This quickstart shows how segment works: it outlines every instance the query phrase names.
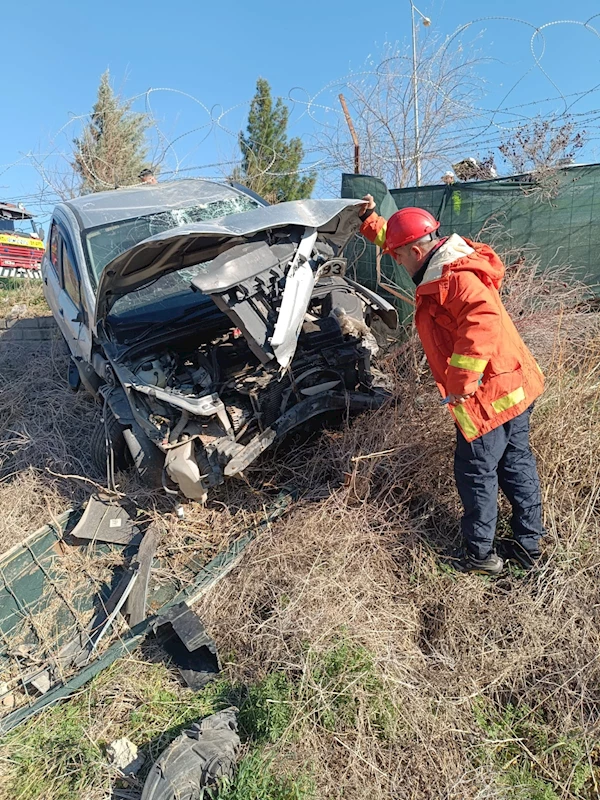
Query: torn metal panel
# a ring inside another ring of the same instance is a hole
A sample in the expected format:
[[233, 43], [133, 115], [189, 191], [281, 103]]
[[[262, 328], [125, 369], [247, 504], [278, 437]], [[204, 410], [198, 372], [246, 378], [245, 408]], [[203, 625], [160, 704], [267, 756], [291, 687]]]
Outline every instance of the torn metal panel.
[[[47, 565], [48, 559], [60, 558], [64, 549], [63, 539], [78, 520], [80, 512], [69, 511], [57, 518], [59, 527], [46, 526], [30, 536], [26, 541], [27, 547], [22, 544], [9, 551], [0, 561], [0, 667], [5, 668], [10, 657], [8, 644], [15, 631], [30, 626], [28, 620], [32, 610], [44, 605], [44, 589], [47, 584], [47, 579], [31, 557], [31, 550]], [[28, 705], [12, 709], [13, 684], [3, 683], [1, 699], [10, 698], [11, 704], [2, 705], [9, 713], [0, 719], [0, 735], [9, 731], [50, 705], [67, 698], [107, 667], [139, 646], [150, 632], [155, 616], [150, 616], [120, 635], [108, 648], [72, 676], [62, 680], [39, 698], [29, 697]], [[181, 591], [162, 595], [162, 604], [156, 615], [165, 614], [171, 606], [184, 602], [190, 607], [236, 565], [245, 549], [261, 529], [283, 514], [291, 504], [294, 496], [291, 492], [283, 492], [273, 503], [261, 524], [239, 536], [231, 545], [205, 565], [195, 567], [196, 578]], [[44, 671], [45, 652], [39, 650], [39, 641], [32, 636], [30, 646], [19, 651], [27, 661], [29, 679]], [[68, 644], [75, 628], [73, 621], [65, 627], [62, 645]], [[89, 592], [89, 582], [86, 582], [86, 602], [92, 607], [93, 598]], [[84, 545], [102, 553], [108, 545]], [[67, 620], [70, 612], [65, 608], [62, 612]], [[35, 667], [36, 647], [39, 667]]]
[[169, 272], [209, 261], [237, 245], [242, 245], [259, 233], [286, 228], [302, 231], [306, 228], [315, 229], [326, 239], [341, 247], [360, 229], [360, 221], [356, 207], [360, 201], [346, 200], [298, 200], [258, 209], [220, 219], [176, 227], [145, 239], [116, 257], [104, 268], [98, 283], [95, 322], [105, 319], [117, 298], [139, 289]]

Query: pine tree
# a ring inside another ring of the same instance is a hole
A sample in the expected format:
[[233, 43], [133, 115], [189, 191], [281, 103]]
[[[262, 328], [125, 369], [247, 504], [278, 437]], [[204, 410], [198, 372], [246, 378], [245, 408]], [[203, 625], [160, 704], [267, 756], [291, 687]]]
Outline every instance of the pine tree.
[[81, 137], [74, 140], [73, 167], [81, 180], [81, 193], [95, 192], [138, 183], [138, 177], [143, 168], [151, 168], [151, 164], [146, 161], [148, 152], [145, 137], [146, 130], [151, 126], [147, 114], [130, 112], [131, 102], [122, 100], [120, 96], [116, 95], [110, 83], [109, 71], [101, 76], [96, 102], [93, 108], [90, 121], [85, 127]]
[[242, 157], [242, 167], [234, 172], [233, 178], [261, 195], [270, 202], [278, 202], [309, 198], [313, 191], [317, 176], [315, 172], [303, 173], [298, 172], [304, 157], [304, 150], [301, 140], [297, 137], [287, 140], [287, 129], [289, 110], [280, 97], [273, 103], [270, 86], [267, 80], [258, 78], [256, 92], [250, 107], [246, 134], [240, 132], [239, 141]]

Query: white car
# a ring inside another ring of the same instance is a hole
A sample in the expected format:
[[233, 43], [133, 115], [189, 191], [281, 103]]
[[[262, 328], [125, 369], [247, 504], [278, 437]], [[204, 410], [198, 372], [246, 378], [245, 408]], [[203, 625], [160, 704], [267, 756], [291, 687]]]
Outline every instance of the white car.
[[192, 499], [206, 501], [208, 489], [241, 472], [278, 439], [309, 421], [332, 412], [358, 412], [379, 406], [386, 394], [375, 386], [372, 358], [378, 348], [369, 327], [377, 316], [392, 330], [398, 325], [395, 309], [385, 300], [347, 277], [342, 249], [360, 227], [357, 200], [305, 200], [270, 206], [242, 187], [199, 180], [186, 180], [87, 195], [58, 204], [54, 211], [42, 273], [46, 298], [72, 354], [71, 387], [82, 385], [105, 405], [103, 417], [90, 445], [98, 469], [136, 467], [147, 480]]

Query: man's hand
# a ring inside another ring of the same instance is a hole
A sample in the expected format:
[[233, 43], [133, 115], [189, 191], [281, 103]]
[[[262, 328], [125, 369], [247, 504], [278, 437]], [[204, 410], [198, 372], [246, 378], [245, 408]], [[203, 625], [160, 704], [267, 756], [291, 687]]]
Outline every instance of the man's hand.
[[362, 198], [363, 204], [359, 208], [359, 215], [364, 215], [367, 211], [376, 209], [376, 204], [374, 199], [371, 194], [367, 194]]
[[474, 392], [467, 394], [463, 395], [449, 394], [448, 397], [448, 403], [451, 405], [464, 404], [464, 402], [475, 394]]

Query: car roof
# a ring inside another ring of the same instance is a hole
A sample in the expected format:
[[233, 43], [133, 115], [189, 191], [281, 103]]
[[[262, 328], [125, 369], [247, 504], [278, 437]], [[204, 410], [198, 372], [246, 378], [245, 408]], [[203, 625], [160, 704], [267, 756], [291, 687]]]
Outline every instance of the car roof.
[[80, 228], [85, 230], [134, 218], [184, 207], [188, 205], [206, 203], [238, 197], [243, 192], [226, 184], [198, 179], [186, 179], [155, 184], [142, 184], [138, 186], [95, 193], [64, 201], [64, 205], [71, 209], [78, 221]]

